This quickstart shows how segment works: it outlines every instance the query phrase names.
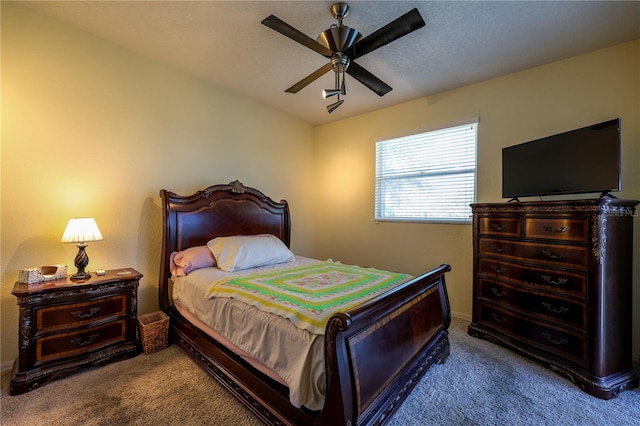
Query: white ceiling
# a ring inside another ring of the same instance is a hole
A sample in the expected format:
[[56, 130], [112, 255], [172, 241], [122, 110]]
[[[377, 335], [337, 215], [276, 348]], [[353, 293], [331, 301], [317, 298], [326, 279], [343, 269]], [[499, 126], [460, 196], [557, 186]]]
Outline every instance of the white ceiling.
[[366, 36], [415, 7], [420, 11], [427, 26], [359, 58], [357, 62], [394, 89], [382, 98], [348, 76], [349, 93], [343, 105], [332, 114], [327, 113], [326, 106], [333, 101], [321, 99], [321, 90], [333, 86], [334, 75], [331, 71], [294, 95], [283, 91], [328, 61], [322, 56], [261, 24], [261, 20], [272, 14], [314, 39], [321, 32], [336, 22], [329, 12], [332, 1], [80, 1], [27, 2], [29, 7], [165, 64], [249, 97], [317, 125], [341, 119], [573, 56], [640, 38], [640, 1], [350, 1], [350, 13], [343, 22]]

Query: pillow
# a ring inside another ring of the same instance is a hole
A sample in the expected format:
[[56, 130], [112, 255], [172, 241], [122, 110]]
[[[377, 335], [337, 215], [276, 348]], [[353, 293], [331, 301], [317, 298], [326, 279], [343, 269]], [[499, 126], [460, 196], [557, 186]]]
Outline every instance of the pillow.
[[183, 251], [170, 253], [170, 270], [172, 274], [172, 277], [181, 276], [185, 276], [194, 270], [202, 268], [215, 266], [215, 260], [211, 252], [207, 246], [203, 245], [189, 248]]
[[267, 265], [291, 261], [295, 259], [294, 255], [280, 239], [270, 234], [259, 234], [261, 235], [241, 236], [219, 237], [210, 240], [207, 244], [217, 262], [217, 266], [224, 271], [231, 272], [254, 267]]

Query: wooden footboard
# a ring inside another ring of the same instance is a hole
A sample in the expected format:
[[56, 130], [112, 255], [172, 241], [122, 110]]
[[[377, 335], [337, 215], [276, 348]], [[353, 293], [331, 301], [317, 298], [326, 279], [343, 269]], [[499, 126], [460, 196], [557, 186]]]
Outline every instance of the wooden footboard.
[[398, 407], [432, 364], [444, 362], [449, 353], [448, 328], [450, 324], [450, 309], [445, 284], [444, 273], [451, 270], [450, 265], [443, 265], [438, 268], [419, 277], [394, 291], [375, 299], [351, 312], [338, 314], [332, 317], [327, 327], [326, 337], [327, 399], [325, 408], [318, 420], [319, 424], [334, 424], [355, 425], [384, 424]]

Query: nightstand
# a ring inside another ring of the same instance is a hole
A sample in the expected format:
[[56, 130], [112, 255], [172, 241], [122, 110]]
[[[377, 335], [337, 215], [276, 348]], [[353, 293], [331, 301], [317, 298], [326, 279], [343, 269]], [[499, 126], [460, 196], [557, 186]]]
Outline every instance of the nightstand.
[[14, 363], [10, 385], [10, 395], [24, 393], [63, 377], [81, 367], [122, 360], [136, 355], [141, 351], [137, 332], [137, 290], [142, 274], [131, 268], [106, 271], [105, 276], [98, 276], [94, 273], [87, 281], [72, 281], [68, 278], [36, 284], [15, 283], [12, 294], [16, 296], [20, 311], [19, 324], [19, 355]]

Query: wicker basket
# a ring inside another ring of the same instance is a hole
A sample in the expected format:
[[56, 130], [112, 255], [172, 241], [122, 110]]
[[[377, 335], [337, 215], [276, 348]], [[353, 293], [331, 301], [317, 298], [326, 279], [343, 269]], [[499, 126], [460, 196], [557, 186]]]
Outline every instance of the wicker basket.
[[139, 327], [143, 350], [144, 354], [148, 355], [166, 348], [168, 339], [169, 317], [160, 311], [150, 313], [138, 316]]

